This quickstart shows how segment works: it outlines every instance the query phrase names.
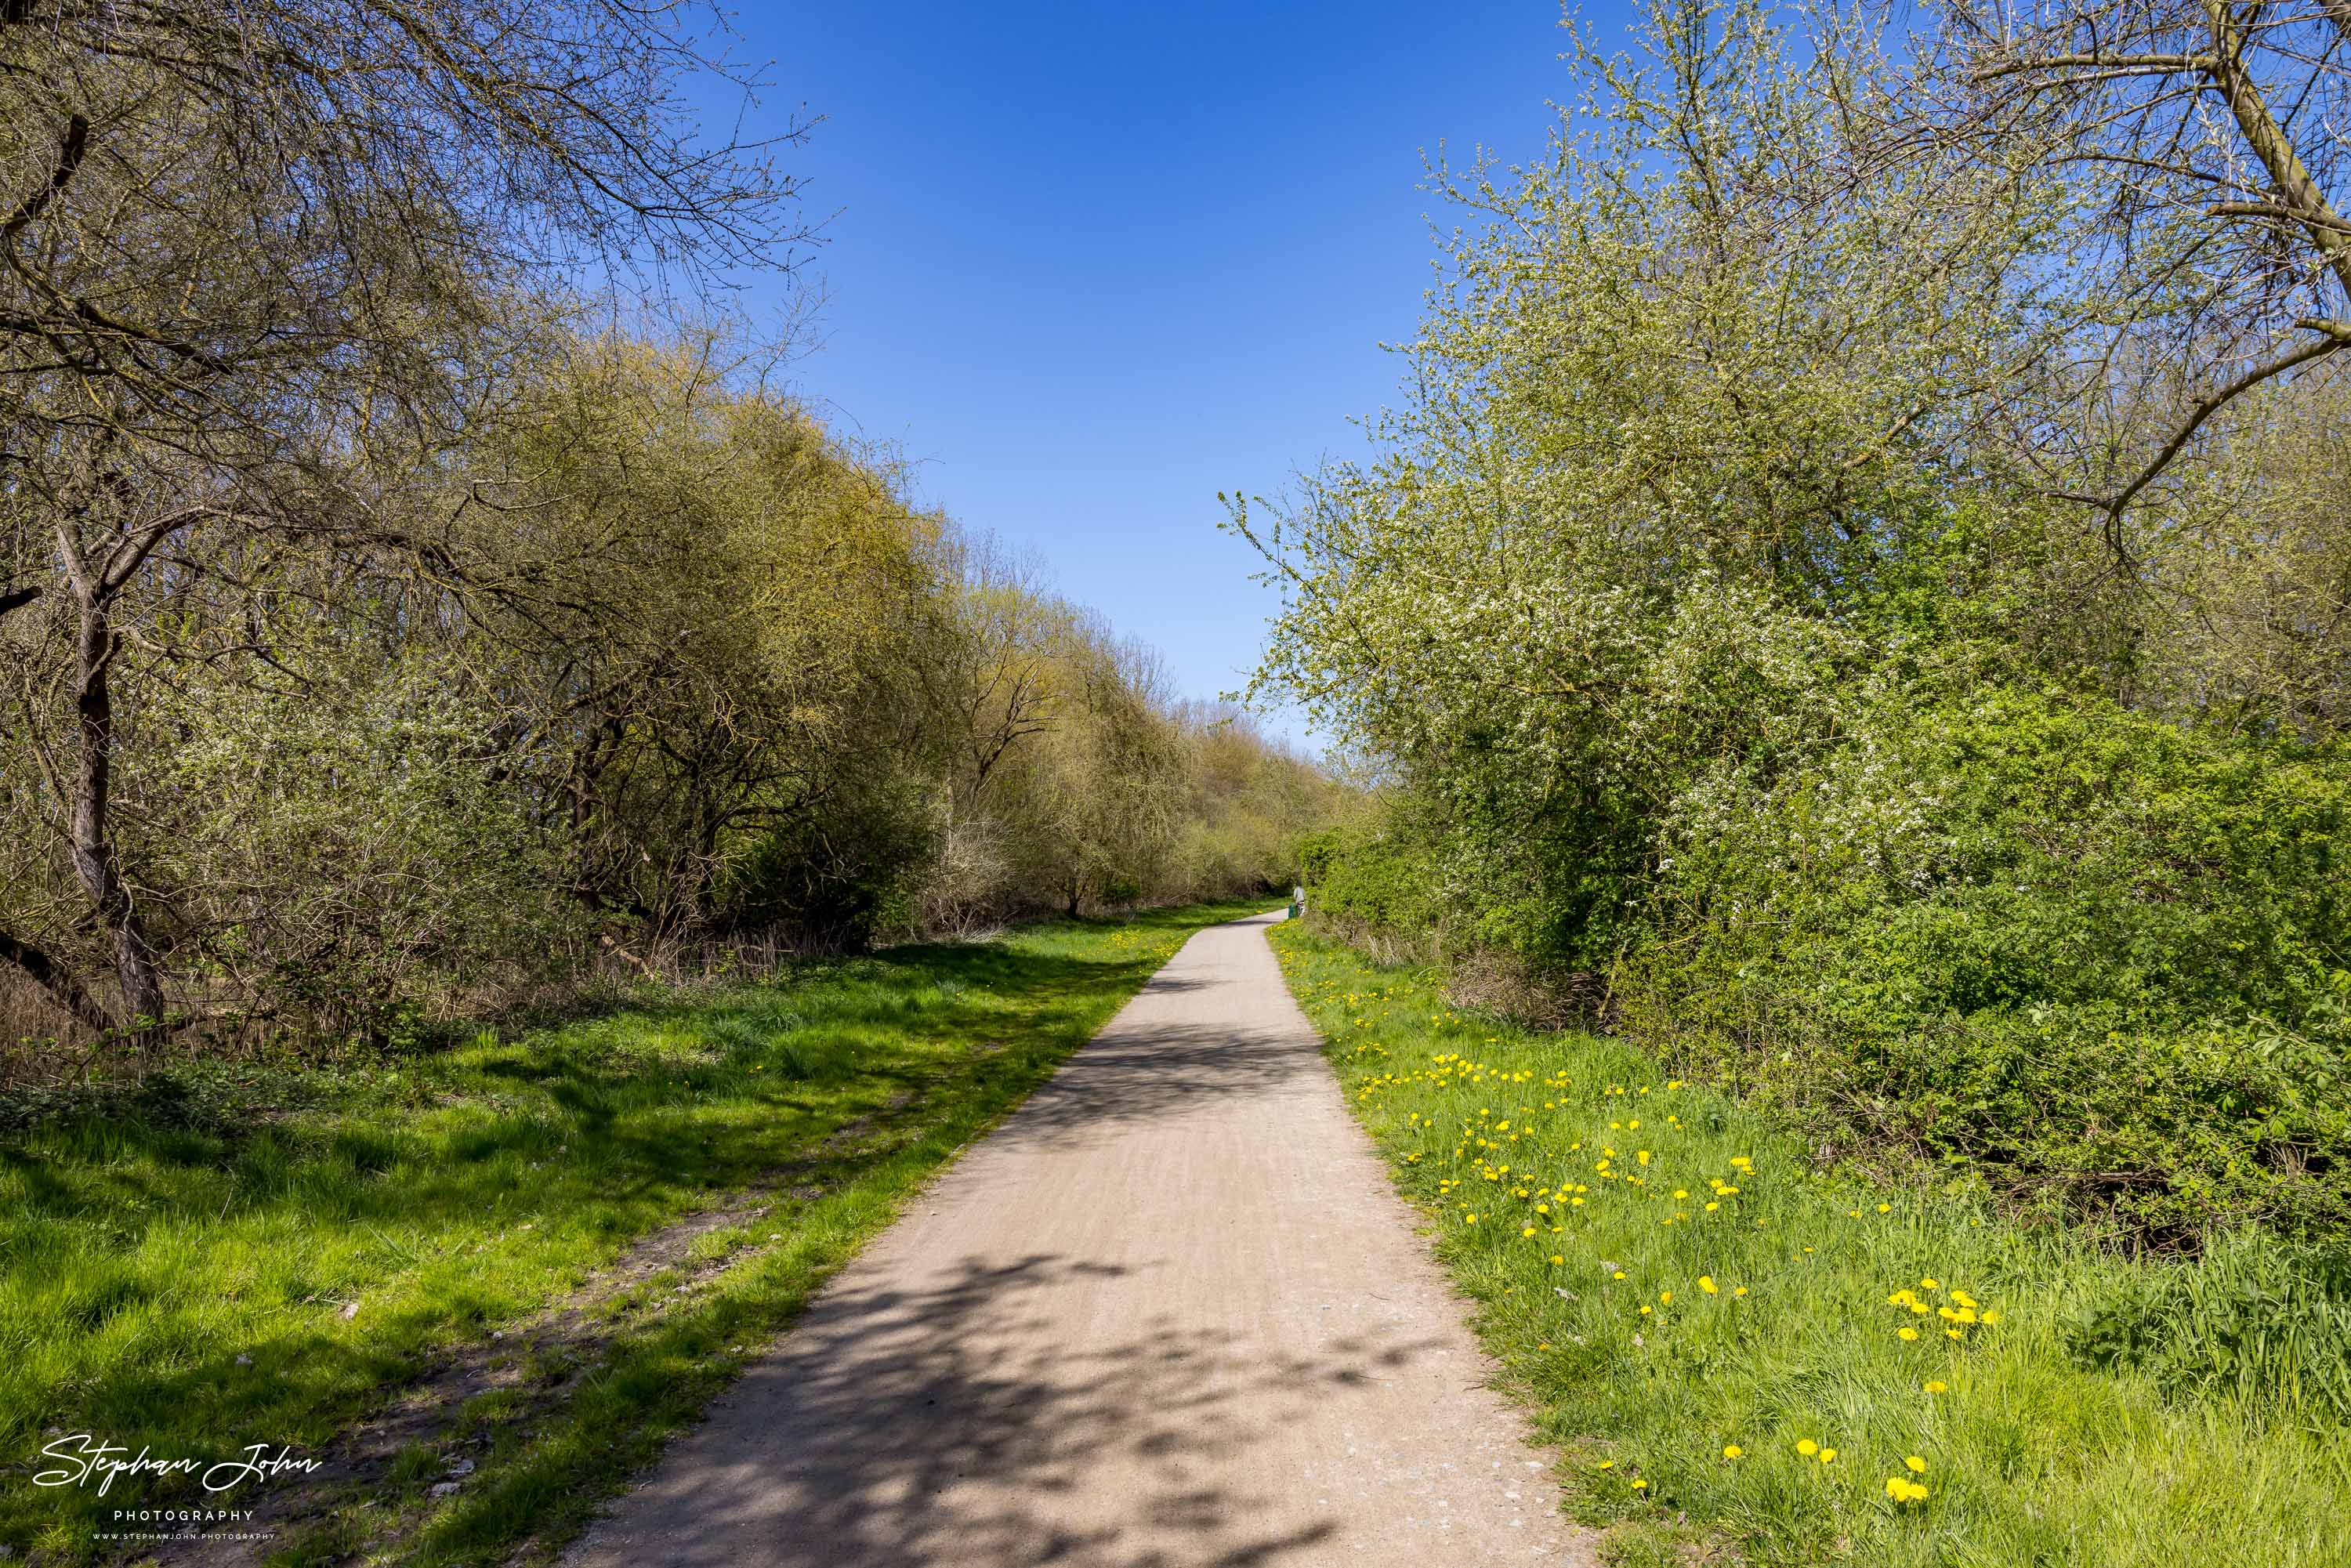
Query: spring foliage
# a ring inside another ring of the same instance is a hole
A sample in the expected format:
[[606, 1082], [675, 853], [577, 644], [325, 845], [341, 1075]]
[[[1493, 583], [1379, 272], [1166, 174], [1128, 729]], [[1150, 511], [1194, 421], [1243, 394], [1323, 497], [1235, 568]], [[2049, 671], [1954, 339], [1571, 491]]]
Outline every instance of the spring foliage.
[[[1301, 699], [1389, 778], [1384, 816], [1309, 844], [1317, 909], [1362, 928], [1422, 934], [1471, 973], [1508, 975], [1510, 997], [1595, 1005], [1668, 1060], [1782, 1105], [1831, 1150], [1922, 1152], [1959, 1180], [2105, 1227], [2134, 1244], [2188, 1245], [2241, 1220], [2305, 1232], [2350, 1219], [2351, 951], [2346, 951], [2346, 666], [2344, 382], [2323, 358], [2262, 379], [2182, 436], [2169, 467], [2116, 505], [2083, 503], [2050, 453], [2097, 445], [2126, 475], [2179, 429], [2181, 392], [2084, 259], [2113, 238], [2105, 192], [2043, 139], [1917, 136], [1885, 152], [1903, 111], [1865, 36], [1792, 47], [1762, 8], [1667, 3], [1653, 10], [1637, 59], [1580, 56], [1584, 89], [1537, 167], [1447, 175], [1468, 214], [1373, 458], [1310, 476], [1292, 503], [1237, 507], [1289, 595], [1259, 687]], [[2181, 298], [2143, 301], [2145, 333], [2196, 333]], [[2078, 351], [2108, 343], [2089, 399]], [[2190, 256], [2204, 239], [2176, 225], [2165, 242]]]
[[[1041, 909], [1073, 912], [1288, 886], [1288, 841], [1333, 798], [1320, 774], [1264, 741], [1242, 716], [1171, 700], [1147, 655], [905, 498], [887, 464], [848, 449], [787, 399], [729, 385], [708, 341], [555, 338], [422, 483], [407, 473], [378, 495], [389, 543], [182, 537], [188, 571], [160, 576], [115, 609], [112, 837], [180, 1021], [400, 1040], [441, 1018], [559, 992], [587, 974], [663, 970], [698, 952], [858, 947], [883, 938], [972, 928]], [[35, 742], [0, 756], [0, 925], [107, 993], [107, 953], [69, 865], [63, 803], [43, 765], [72, 746], [71, 620], [59, 595], [12, 618], [11, 723]], [[69, 1022], [26, 991], [24, 1019], [45, 1034]]]

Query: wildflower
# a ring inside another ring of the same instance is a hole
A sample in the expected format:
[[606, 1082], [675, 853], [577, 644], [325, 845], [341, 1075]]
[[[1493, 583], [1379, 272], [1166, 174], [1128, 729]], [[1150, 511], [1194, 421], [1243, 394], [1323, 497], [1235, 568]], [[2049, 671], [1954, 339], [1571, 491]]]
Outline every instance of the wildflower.
[[1659, 1299], [1660, 1304], [1670, 1304], [1672, 1298], [1672, 1292], [1668, 1290], [1660, 1292]]
[[[1921, 1287], [1929, 1290], [1938, 1289], [1938, 1281], [1932, 1278], [1925, 1278], [1920, 1281]], [[1973, 1304], [1970, 1302], [1963, 1302], [1963, 1304]], [[1958, 1293], [1955, 1292], [1955, 1300]]]
[[1797, 1453], [1804, 1457], [1812, 1457], [1819, 1452], [1819, 1445], [1810, 1437], [1798, 1440], [1795, 1446]]
[[1636, 1479], [1632, 1483], [1633, 1489], [1636, 1490], [1647, 1489], [1648, 1483], [1646, 1479]]
[[1742, 1457], [1744, 1451], [1739, 1445], [1732, 1444], [1725, 1446], [1722, 1451], [1724, 1458], [1728, 1460], [1734, 1460]]
[[1619, 1270], [1613, 1272], [1613, 1279], [1616, 1281], [1622, 1281], [1627, 1278], [1625, 1271]]
[[1718, 1293], [1718, 1287], [1710, 1276], [1701, 1276], [1698, 1281], [1701, 1290], [1706, 1293], [1711, 1295]]
[[1963, 1339], [1963, 1331], [1956, 1327], [1944, 1330], [1946, 1336], [1954, 1341], [1959, 1341]]
[[1749, 1292], [1748, 1287], [1739, 1286], [1733, 1289], [1734, 1297], [1745, 1297]]
[[1916, 1342], [1919, 1336], [1917, 1331], [1912, 1327], [1906, 1325], [1897, 1330], [1897, 1337], [1906, 1342]]
[[1940, 1380], [1929, 1380], [1924, 1384], [1924, 1391], [1930, 1395], [1941, 1394], [1947, 1391], [1947, 1385]]
[[1923, 1473], [1927, 1467], [1923, 1458], [1914, 1455], [1906, 1457], [1904, 1461], [1906, 1468], [1915, 1474]]
[[1596, 1468], [1601, 1470], [1606, 1470], [1614, 1468], [1614, 1460], [1601, 1460]]
[[1824, 1448], [1820, 1449], [1818, 1456], [1819, 1461], [1824, 1466], [1833, 1462], [1836, 1457], [1838, 1450], [1834, 1448]]
[[1903, 1478], [1888, 1478], [1886, 1483], [1886, 1495], [1896, 1503], [1926, 1500], [1930, 1494], [1929, 1489]]
[[1883, 1214], [1891, 1213], [1891, 1204], [1882, 1202], [1876, 1206], [1876, 1212]]

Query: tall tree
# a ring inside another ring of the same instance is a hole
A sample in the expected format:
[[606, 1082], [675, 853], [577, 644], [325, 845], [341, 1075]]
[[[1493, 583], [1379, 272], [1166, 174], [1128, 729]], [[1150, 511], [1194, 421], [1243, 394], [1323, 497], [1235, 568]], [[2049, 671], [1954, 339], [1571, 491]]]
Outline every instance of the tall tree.
[[422, 469], [538, 312], [527, 302], [548, 277], [690, 280], [733, 263], [789, 265], [798, 230], [769, 148], [699, 142], [680, 84], [714, 68], [698, 44], [708, 13], [685, 5], [543, 0], [18, 0], [0, 8], [0, 627], [18, 672], [16, 723], [52, 801], [47, 812], [110, 954], [113, 1008], [22, 935], [0, 938], [0, 954], [85, 1020], [141, 1029], [167, 1012], [152, 927], [157, 892], [123, 862], [112, 824], [116, 754], [141, 685], [177, 662], [270, 654], [247, 623], [140, 622], [126, 608], [193, 580], [234, 589], [245, 544], [324, 550], [391, 543], [445, 577], [455, 566], [434, 526], [413, 524], [358, 476]]

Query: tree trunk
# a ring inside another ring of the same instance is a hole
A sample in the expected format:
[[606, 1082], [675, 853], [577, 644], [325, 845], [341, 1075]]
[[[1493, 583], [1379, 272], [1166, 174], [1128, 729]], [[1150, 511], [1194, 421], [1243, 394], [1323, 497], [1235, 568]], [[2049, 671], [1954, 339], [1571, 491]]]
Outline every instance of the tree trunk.
[[0, 959], [13, 965], [54, 1002], [89, 1028], [102, 1034], [112, 1027], [112, 1022], [98, 1001], [83, 989], [70, 971], [41, 949], [0, 930]]
[[141, 1032], [161, 1024], [166, 1010], [153, 951], [141, 927], [134, 904], [123, 884], [107, 829], [114, 722], [108, 673], [115, 649], [102, 585], [77, 584], [80, 611], [76, 701], [79, 755], [71, 803], [70, 854], [76, 875], [111, 942], [123, 1005], [118, 1027]]

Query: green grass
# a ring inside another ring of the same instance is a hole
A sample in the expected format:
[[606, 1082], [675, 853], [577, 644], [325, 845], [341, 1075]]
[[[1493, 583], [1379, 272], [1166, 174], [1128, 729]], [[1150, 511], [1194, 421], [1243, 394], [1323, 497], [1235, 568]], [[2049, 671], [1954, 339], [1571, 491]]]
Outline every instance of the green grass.
[[[314, 1452], [460, 1344], [474, 1344], [580, 1285], [648, 1233], [761, 1183], [778, 1186], [768, 1214], [696, 1242], [697, 1258], [725, 1268], [664, 1310], [617, 1313], [591, 1366], [540, 1368], [538, 1379], [473, 1400], [434, 1451], [402, 1455], [380, 1495], [280, 1545], [291, 1561], [342, 1558], [402, 1520], [395, 1555], [428, 1562], [486, 1562], [558, 1541], [702, 1407], [923, 1180], [1050, 1073], [1199, 925], [1243, 909], [1152, 912], [1127, 925], [1055, 923], [990, 943], [898, 949], [872, 958], [805, 967], [775, 982], [645, 1006], [521, 1038], [339, 1071], [183, 1068], [127, 1095], [0, 1106], [0, 1542], [41, 1562], [93, 1556], [92, 1531], [114, 1507], [221, 1503], [184, 1479], [55, 1489], [30, 1485], [47, 1428], [86, 1432], [162, 1457], [227, 1457], [257, 1441]], [[431, 1500], [444, 1438], [476, 1438], [477, 1469], [455, 1498]]]
[[[1351, 949], [1294, 925], [1274, 934], [1292, 989], [1329, 1040], [1329, 1058], [1405, 1194], [1425, 1208], [1439, 1256], [1477, 1307], [1477, 1329], [1548, 1438], [1562, 1444], [1570, 1508], [1604, 1527], [1612, 1563], [1664, 1565], [1726, 1549], [1756, 1564], [2043, 1565], [2338, 1565], [2351, 1561], [2351, 1437], [2328, 1402], [2283, 1386], [2157, 1380], [2079, 1361], [2080, 1327], [2114, 1301], [2143, 1298], [2158, 1268], [2104, 1256], [2058, 1228], [2019, 1228], [1957, 1192], [1875, 1187], [1809, 1168], [1804, 1150], [1722, 1094], [1665, 1079], [1632, 1048], [1582, 1034], [1526, 1031], [1451, 1010], [1430, 974], [1376, 967]], [[1926, 1486], [1924, 1500], [1890, 1500], [1889, 1478]], [[1956, 1291], [1974, 1301], [1977, 1322], [1952, 1324]], [[1801, 1442], [1835, 1449], [1834, 1464], [1799, 1451]], [[1929, 1310], [1888, 1301], [1906, 1290]]]

